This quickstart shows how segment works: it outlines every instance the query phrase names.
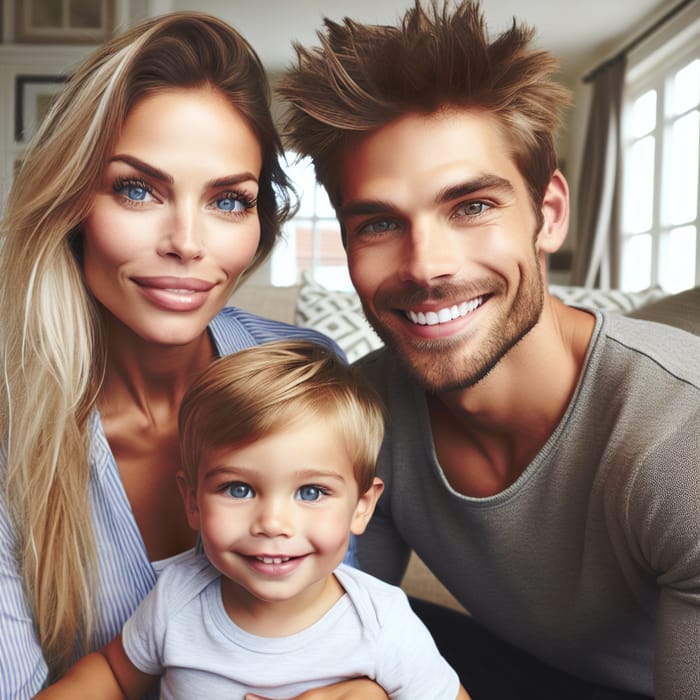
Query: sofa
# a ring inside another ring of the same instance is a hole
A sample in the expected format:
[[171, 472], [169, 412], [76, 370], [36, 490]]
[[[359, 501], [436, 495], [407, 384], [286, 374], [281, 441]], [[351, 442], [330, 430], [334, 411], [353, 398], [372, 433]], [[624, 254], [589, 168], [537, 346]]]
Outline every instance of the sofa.
[[[229, 303], [263, 316], [295, 324], [314, 328], [333, 338], [345, 352], [349, 360], [353, 361], [370, 351], [381, 346], [381, 342], [364, 317], [358, 297], [354, 292], [328, 290], [305, 275], [299, 285], [285, 287], [274, 287], [257, 284], [252, 281], [244, 283], [232, 296]], [[658, 286], [638, 292], [592, 290], [574, 286], [550, 285], [550, 291], [567, 304], [605, 309], [613, 312], [676, 326], [700, 336], [700, 286], [671, 296], [667, 295]], [[413, 555], [401, 586], [408, 594], [457, 609], [462, 609], [460, 605], [444, 587], [437, 581], [418, 557]]]

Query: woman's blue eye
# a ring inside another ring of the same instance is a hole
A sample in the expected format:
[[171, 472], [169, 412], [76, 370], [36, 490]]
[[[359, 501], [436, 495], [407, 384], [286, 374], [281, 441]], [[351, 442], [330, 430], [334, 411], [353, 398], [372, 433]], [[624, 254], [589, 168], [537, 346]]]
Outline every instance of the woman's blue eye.
[[128, 188], [126, 193], [129, 198], [140, 201], [145, 199], [148, 193], [145, 189], [139, 186], [134, 186]]
[[298, 491], [299, 498], [303, 501], [315, 501], [319, 500], [322, 494], [322, 491], [318, 486], [307, 485], [301, 487]]
[[151, 195], [151, 190], [145, 183], [137, 181], [118, 181], [114, 186], [114, 192], [133, 202], [143, 202], [148, 200]]
[[226, 489], [226, 493], [233, 498], [238, 499], [243, 499], [252, 498], [254, 495], [254, 491], [249, 485], [242, 483], [234, 483], [228, 485]]
[[223, 197], [216, 200], [216, 204], [218, 208], [222, 211], [229, 212], [238, 212], [244, 210], [244, 205], [239, 199], [231, 197]]

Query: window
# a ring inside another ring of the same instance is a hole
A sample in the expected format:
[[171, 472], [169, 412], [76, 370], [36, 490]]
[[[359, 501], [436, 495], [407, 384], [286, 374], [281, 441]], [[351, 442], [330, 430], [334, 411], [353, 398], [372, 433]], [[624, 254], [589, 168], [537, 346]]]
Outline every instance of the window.
[[695, 39], [685, 51], [676, 52], [640, 75], [631, 70], [626, 89], [623, 123], [623, 178], [621, 210], [621, 258], [620, 281], [622, 289], [634, 291], [658, 284], [671, 294], [700, 284], [700, 246], [698, 212], [699, 204], [698, 175], [700, 167], [700, 48]]
[[300, 201], [299, 212], [285, 226], [283, 240], [276, 246], [271, 259], [271, 283], [276, 286], [292, 285], [299, 282], [303, 273], [329, 289], [344, 290], [352, 289], [338, 222], [325, 190], [317, 183], [313, 167], [309, 159], [298, 160], [294, 154], [287, 154], [288, 164], [285, 169], [293, 183]]

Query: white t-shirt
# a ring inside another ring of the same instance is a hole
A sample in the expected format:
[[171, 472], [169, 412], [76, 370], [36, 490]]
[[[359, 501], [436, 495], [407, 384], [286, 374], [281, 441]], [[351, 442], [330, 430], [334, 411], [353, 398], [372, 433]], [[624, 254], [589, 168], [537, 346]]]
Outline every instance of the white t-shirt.
[[279, 699], [292, 697], [309, 689], [363, 676], [375, 680], [395, 700], [450, 700], [457, 697], [459, 685], [457, 675], [440, 655], [428, 631], [410, 608], [405, 594], [399, 589], [351, 567], [342, 564], [334, 573], [347, 593], [321, 619], [303, 631], [287, 637], [265, 638], [248, 633], [234, 624], [223, 607], [219, 572], [210, 565], [205, 556], [193, 553], [164, 569], [155, 587], [127, 622], [122, 634], [125, 651], [136, 667], [149, 674], [161, 674], [161, 698], [241, 699], [248, 692]]

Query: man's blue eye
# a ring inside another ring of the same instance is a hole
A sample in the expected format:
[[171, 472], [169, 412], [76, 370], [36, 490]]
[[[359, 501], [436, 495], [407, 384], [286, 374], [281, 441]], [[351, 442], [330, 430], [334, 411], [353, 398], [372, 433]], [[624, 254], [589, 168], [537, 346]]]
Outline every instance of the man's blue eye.
[[248, 485], [243, 483], [235, 483], [227, 486], [226, 493], [233, 498], [238, 499], [242, 499], [251, 498], [254, 496], [254, 492], [252, 488]]
[[308, 485], [300, 488], [298, 492], [300, 500], [305, 501], [316, 501], [320, 499], [322, 492], [320, 488], [312, 485]]
[[395, 222], [388, 220], [379, 220], [366, 224], [360, 231], [373, 234], [382, 234], [394, 229], [398, 228]]

